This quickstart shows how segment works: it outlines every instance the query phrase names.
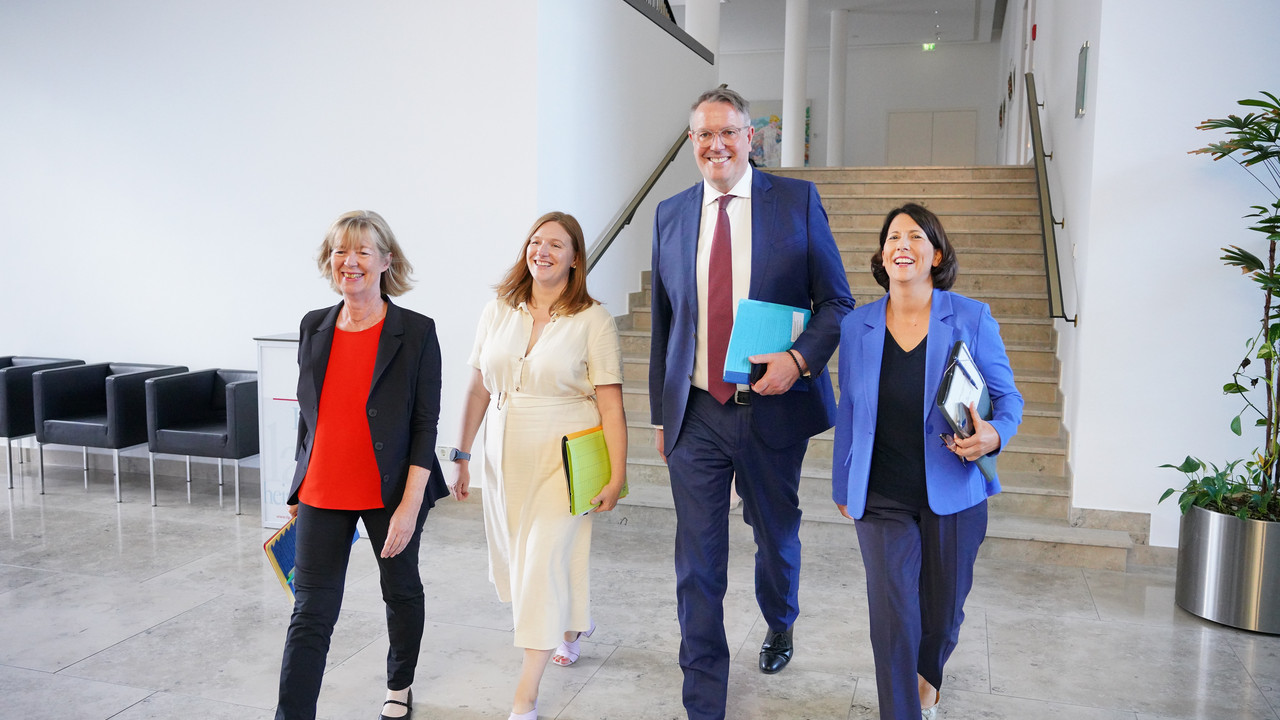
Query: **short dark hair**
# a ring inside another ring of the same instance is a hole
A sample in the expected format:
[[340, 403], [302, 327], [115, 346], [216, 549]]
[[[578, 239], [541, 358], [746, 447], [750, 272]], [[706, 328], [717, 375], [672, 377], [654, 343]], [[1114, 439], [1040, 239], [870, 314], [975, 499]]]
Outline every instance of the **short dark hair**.
[[718, 87], [704, 92], [695, 100], [690, 109], [690, 117], [703, 103], [728, 103], [744, 118], [746, 123], [751, 124], [751, 118], [749, 102], [740, 94], [725, 87]]
[[923, 206], [913, 203], [908, 203], [888, 212], [879, 235], [878, 249], [871, 256], [871, 270], [875, 279], [885, 290], [889, 289], [889, 279], [883, 265], [883, 250], [891, 223], [899, 214], [905, 214], [912, 218], [925, 233], [933, 247], [942, 253], [941, 260], [937, 266], [931, 268], [931, 277], [934, 289], [949, 290], [954, 284], [958, 271], [958, 261], [954, 250], [938, 217]]

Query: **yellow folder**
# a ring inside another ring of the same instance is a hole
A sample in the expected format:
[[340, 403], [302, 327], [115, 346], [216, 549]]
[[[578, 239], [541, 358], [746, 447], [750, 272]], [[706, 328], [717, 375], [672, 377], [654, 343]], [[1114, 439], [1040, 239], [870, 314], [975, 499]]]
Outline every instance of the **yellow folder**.
[[[570, 511], [571, 515], [583, 515], [592, 510], [591, 502], [611, 480], [611, 466], [602, 426], [591, 428], [563, 436], [562, 441], [563, 464], [568, 485]], [[619, 497], [626, 497], [629, 489], [624, 485]]]

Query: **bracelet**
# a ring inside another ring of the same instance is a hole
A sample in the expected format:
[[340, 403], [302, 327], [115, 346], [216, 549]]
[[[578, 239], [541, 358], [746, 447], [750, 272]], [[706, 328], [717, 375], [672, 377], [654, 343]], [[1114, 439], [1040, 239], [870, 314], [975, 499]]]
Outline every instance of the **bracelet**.
[[791, 358], [795, 364], [799, 373], [800, 377], [806, 377], [808, 376], [805, 372], [801, 366], [795, 353], [792, 349], [787, 349], [787, 353]]

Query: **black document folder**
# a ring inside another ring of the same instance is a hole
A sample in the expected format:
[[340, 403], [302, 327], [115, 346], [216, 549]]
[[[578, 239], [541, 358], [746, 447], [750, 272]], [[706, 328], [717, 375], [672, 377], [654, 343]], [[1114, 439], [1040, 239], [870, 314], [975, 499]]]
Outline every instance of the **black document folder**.
[[[961, 340], [954, 343], [935, 401], [957, 437], [970, 437], [974, 432], [967, 407], [976, 401], [978, 414], [986, 421], [992, 418], [992, 406], [986, 382], [973, 359], [966, 344]], [[994, 480], [996, 473], [996, 460], [988, 454], [975, 461], [986, 480]]]

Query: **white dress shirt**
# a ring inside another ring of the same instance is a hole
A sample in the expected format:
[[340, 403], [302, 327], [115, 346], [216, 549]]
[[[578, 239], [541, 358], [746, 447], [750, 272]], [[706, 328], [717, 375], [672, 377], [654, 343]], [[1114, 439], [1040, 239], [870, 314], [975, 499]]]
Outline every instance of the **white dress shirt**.
[[733, 288], [732, 295], [733, 310], [735, 317], [739, 300], [748, 297], [751, 274], [752, 235], [751, 193], [753, 169], [748, 167], [747, 171], [728, 193], [721, 193], [704, 180], [702, 210], [697, 250], [697, 265], [696, 269], [698, 304], [697, 342], [691, 381], [693, 387], [708, 390], [708, 353], [707, 349], [708, 283], [711, 245], [718, 217], [718, 199], [725, 194], [736, 196], [729, 202], [726, 211], [730, 222]]

